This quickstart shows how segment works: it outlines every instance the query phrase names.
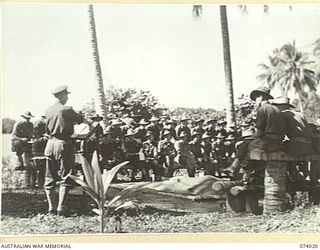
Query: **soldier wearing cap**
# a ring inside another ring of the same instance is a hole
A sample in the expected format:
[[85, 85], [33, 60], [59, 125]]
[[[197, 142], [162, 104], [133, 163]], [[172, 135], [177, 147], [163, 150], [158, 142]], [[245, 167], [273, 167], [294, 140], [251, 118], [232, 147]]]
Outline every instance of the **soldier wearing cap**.
[[184, 131], [183, 130], [180, 134], [180, 138], [179, 140], [175, 142], [175, 148], [177, 152], [177, 156], [175, 158], [175, 162], [187, 168], [188, 173], [189, 177], [194, 177], [195, 175], [195, 170], [197, 165], [195, 161], [195, 158], [191, 151], [190, 146], [188, 142], [188, 134]]
[[[17, 153], [16, 154], [17, 158], [15, 170], [23, 170], [31, 168], [30, 160], [32, 156], [31, 143], [27, 143], [32, 139], [33, 135], [33, 125], [30, 121], [31, 118], [34, 117], [29, 111], [26, 111], [25, 113], [21, 115], [23, 118], [23, 120], [17, 121], [14, 125], [12, 135], [12, 151]], [[26, 183], [27, 187], [31, 183]]]
[[146, 127], [147, 131], [151, 131], [153, 133], [155, 141], [158, 142], [160, 138], [160, 135], [161, 127], [159, 123], [159, 118], [155, 116], [152, 116], [152, 117], [149, 121], [152, 123], [150, 124]]
[[185, 117], [181, 119], [180, 120], [180, 124], [176, 126], [175, 130], [176, 132], [176, 137], [179, 138], [180, 138], [180, 136], [182, 132], [186, 133], [187, 139], [187, 141], [190, 141], [191, 137], [191, 131], [189, 127], [188, 128], [188, 123], [189, 119]]
[[171, 140], [172, 138], [172, 132], [166, 129], [163, 133], [163, 140], [159, 141], [158, 146], [158, 154], [159, 162], [160, 166], [164, 166], [165, 172], [164, 174], [169, 177], [173, 177], [174, 165], [174, 159], [176, 155], [176, 151], [174, 145]]
[[53, 202], [54, 189], [58, 182], [60, 183], [59, 194], [59, 200], [57, 208], [57, 214], [66, 215], [66, 202], [70, 185], [68, 175], [74, 173], [75, 158], [73, 145], [71, 140], [71, 136], [74, 132], [74, 123], [79, 123], [83, 122], [84, 118], [73, 110], [71, 106], [65, 106], [68, 100], [68, 93], [67, 86], [61, 86], [52, 91], [52, 94], [59, 100], [47, 109], [45, 113], [47, 120], [47, 134], [49, 135], [49, 139], [45, 149], [45, 155], [50, 158], [46, 168], [46, 177], [44, 186], [49, 207], [49, 213], [51, 213], [55, 210]]

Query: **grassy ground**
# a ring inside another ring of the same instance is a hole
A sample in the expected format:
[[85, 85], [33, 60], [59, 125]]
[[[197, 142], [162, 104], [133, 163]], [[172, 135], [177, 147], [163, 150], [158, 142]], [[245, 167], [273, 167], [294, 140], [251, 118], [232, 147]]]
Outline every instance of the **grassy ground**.
[[[228, 213], [218, 209], [219, 205], [205, 202], [193, 203], [189, 200], [179, 201], [174, 197], [171, 206], [178, 208], [174, 211], [157, 208], [153, 205], [162, 203], [168, 204], [168, 200], [162, 200], [159, 196], [142, 195], [140, 200], [133, 201], [131, 206], [120, 213], [122, 224], [122, 231], [129, 233], [177, 233], [226, 232], [266, 233], [270, 232], [293, 233], [320, 233], [320, 206], [309, 206], [299, 207], [289, 212], [268, 216], [262, 215], [258, 216], [246, 213]], [[13, 170], [13, 156], [5, 153], [2, 161], [1, 229], [0, 234], [22, 235], [31, 234], [76, 234], [99, 233], [99, 218], [91, 213], [90, 198], [83, 195], [71, 195], [69, 199], [69, 207], [73, 215], [67, 218], [46, 215], [47, 207], [46, 197], [43, 190], [37, 189], [21, 189], [22, 173]], [[115, 223], [114, 217], [109, 217], [105, 232], [114, 233]], [[192, 205], [193, 209], [186, 209]]]

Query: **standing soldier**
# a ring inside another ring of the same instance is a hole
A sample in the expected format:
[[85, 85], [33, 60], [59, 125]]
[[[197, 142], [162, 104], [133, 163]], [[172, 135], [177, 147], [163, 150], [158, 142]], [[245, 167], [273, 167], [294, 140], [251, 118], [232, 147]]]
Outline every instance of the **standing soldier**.
[[188, 173], [189, 177], [194, 177], [195, 175], [195, 171], [197, 164], [196, 164], [194, 156], [191, 151], [190, 146], [188, 142], [188, 134], [184, 131], [183, 130], [180, 134], [180, 138], [179, 140], [175, 142], [175, 148], [177, 152], [177, 156], [175, 158], [175, 162], [176, 162], [186, 168], [187, 168]]
[[158, 152], [159, 162], [160, 166], [164, 166], [165, 170], [165, 176], [171, 177], [173, 176], [174, 168], [174, 159], [176, 155], [176, 151], [174, 147], [174, 145], [171, 141], [172, 137], [172, 133], [170, 131], [166, 130], [163, 133], [163, 140], [159, 141], [158, 146]]
[[121, 130], [121, 125], [125, 124], [119, 119], [115, 119], [111, 121], [111, 125], [109, 125], [106, 129], [106, 131], [110, 133], [112, 139], [117, 139], [122, 140], [124, 138], [124, 134], [122, 128]]
[[149, 121], [152, 123], [146, 127], [147, 131], [151, 131], [153, 134], [155, 141], [158, 142], [160, 138], [161, 125], [160, 127], [159, 122], [160, 119], [158, 117], [154, 116], [152, 116], [152, 117]]
[[188, 123], [189, 119], [185, 117], [180, 120], [180, 125], [178, 125], [175, 129], [176, 133], [176, 137], [179, 138], [180, 138], [180, 136], [182, 132], [186, 132], [185, 133], [187, 137], [187, 141], [190, 141], [191, 137], [191, 131], [189, 127], [188, 128]]
[[57, 209], [58, 215], [67, 215], [66, 202], [70, 185], [68, 175], [74, 173], [75, 163], [75, 154], [71, 138], [71, 136], [74, 132], [74, 123], [79, 123], [83, 122], [83, 117], [75, 112], [70, 106], [65, 106], [68, 100], [68, 93], [67, 86], [61, 86], [52, 91], [52, 94], [59, 100], [47, 109], [45, 113], [47, 120], [47, 134], [49, 135], [49, 139], [45, 149], [45, 155], [51, 159], [47, 162], [46, 171], [45, 183], [44, 185], [49, 207], [48, 212], [52, 213], [55, 211], [53, 202], [54, 196], [54, 189], [58, 182], [60, 183], [59, 194], [59, 199]]

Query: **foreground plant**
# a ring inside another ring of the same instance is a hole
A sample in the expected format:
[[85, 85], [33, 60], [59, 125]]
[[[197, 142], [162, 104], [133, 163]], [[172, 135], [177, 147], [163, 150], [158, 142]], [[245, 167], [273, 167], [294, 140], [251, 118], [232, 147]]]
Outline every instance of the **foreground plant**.
[[[115, 175], [121, 167], [127, 165], [130, 161], [126, 161], [114, 167], [110, 170], [102, 174], [100, 168], [98, 160], [98, 156], [96, 152], [94, 152], [91, 165], [85, 158], [84, 156], [80, 155], [80, 160], [82, 165], [84, 176], [84, 180], [76, 176], [72, 175], [68, 176], [72, 179], [83, 188], [83, 189], [94, 201], [97, 205], [97, 209], [93, 209], [93, 212], [97, 213], [100, 217], [100, 233], [104, 233], [104, 217], [108, 215], [110, 207], [120, 200], [121, 196], [121, 192], [111, 200], [109, 201], [105, 198], [109, 187]], [[119, 207], [123, 207], [123, 203], [122, 205]]]

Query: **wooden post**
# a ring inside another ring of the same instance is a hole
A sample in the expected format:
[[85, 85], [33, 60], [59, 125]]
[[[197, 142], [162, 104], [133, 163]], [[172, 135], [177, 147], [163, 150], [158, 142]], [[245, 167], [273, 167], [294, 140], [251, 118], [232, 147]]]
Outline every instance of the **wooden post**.
[[264, 183], [265, 187], [264, 198], [264, 211], [263, 209], [264, 214], [275, 213], [280, 211], [284, 211], [286, 208], [286, 198], [285, 194], [286, 190], [286, 180], [287, 162], [283, 161], [268, 161], [266, 166]]

